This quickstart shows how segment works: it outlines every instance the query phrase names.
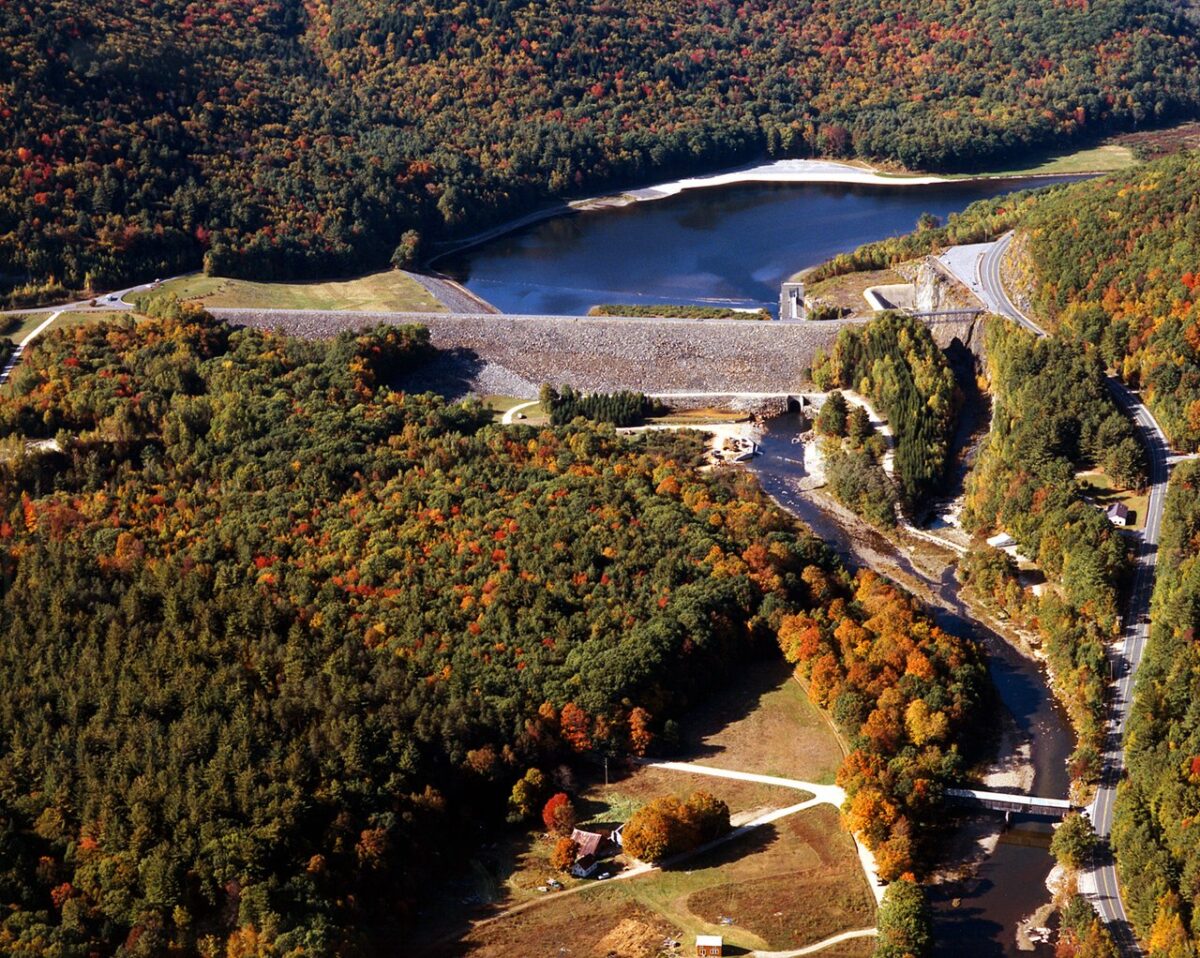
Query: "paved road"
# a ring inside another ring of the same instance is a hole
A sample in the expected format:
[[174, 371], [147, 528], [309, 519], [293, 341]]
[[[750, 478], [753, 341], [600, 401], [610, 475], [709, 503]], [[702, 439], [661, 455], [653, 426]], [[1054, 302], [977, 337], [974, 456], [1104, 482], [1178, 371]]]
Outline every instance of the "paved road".
[[153, 289], [156, 283], [146, 283], [102, 295], [92, 299], [80, 300], [52, 307], [41, 306], [1, 311], [6, 315], [18, 315], [44, 312], [48, 307], [60, 312], [69, 311], [98, 309], [127, 311], [133, 308], [130, 303], [125, 302], [125, 297], [133, 293]]
[[[1165, 435], [1145, 405], [1115, 377], [1108, 377], [1108, 385], [1116, 401], [1132, 417], [1147, 450], [1150, 466], [1150, 485], [1145, 527], [1138, 543], [1135, 573], [1121, 638], [1110, 650], [1110, 662], [1115, 682], [1109, 705], [1110, 715], [1101, 783], [1088, 812], [1099, 836], [1106, 841], [1111, 835], [1114, 803], [1118, 784], [1124, 773], [1124, 736], [1132, 704], [1135, 679], [1149, 633], [1149, 615], [1157, 558], [1157, 547], [1168, 480], [1170, 449]], [[1081, 880], [1081, 891], [1087, 894], [1112, 932], [1123, 955], [1143, 954], [1125, 912], [1112, 853], [1104, 850]], [[974, 284], [988, 307], [1043, 338], [1047, 334], [1012, 302], [1004, 288], [999, 266], [1012, 239], [1012, 233], [979, 250]]]
[[20, 341], [0, 372], [0, 386], [7, 383], [13, 371], [20, 361], [27, 346], [57, 320], [62, 311], [55, 311]]

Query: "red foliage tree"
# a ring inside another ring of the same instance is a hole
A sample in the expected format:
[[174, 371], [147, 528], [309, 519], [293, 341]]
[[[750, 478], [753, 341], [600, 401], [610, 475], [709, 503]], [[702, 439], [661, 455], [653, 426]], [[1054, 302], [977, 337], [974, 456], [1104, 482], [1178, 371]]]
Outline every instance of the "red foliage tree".
[[576, 824], [576, 813], [574, 807], [566, 793], [560, 792], [552, 796], [546, 803], [542, 812], [542, 819], [546, 827], [550, 832], [565, 836], [570, 834]]

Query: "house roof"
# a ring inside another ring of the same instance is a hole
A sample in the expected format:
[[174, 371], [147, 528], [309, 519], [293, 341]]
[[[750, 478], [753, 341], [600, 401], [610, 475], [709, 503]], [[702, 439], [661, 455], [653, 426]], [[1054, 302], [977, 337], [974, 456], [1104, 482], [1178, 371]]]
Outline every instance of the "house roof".
[[1106, 511], [1106, 514], [1111, 517], [1127, 518], [1129, 511], [1124, 503], [1117, 502], [1110, 505]]
[[722, 936], [706, 935], [698, 935], [696, 938], [696, 946], [712, 946], [723, 947], [723, 940]]
[[575, 828], [572, 832], [571, 839], [576, 842], [579, 848], [578, 857], [583, 857], [596, 854], [604, 840], [604, 836], [598, 833]]

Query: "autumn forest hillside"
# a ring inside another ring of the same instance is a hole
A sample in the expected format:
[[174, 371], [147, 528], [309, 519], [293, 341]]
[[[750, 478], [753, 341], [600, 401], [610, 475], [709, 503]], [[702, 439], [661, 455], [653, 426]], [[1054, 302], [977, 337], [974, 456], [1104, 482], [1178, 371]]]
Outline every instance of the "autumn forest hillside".
[[[483, 407], [403, 391], [412, 367], [431, 358], [425, 329], [385, 326], [320, 342], [227, 327], [195, 308], [161, 300], [158, 318], [76, 326], [51, 333], [23, 361], [11, 395], [0, 396], [0, 777], [0, 952], [17, 955], [368, 955], [411, 928], [422, 895], [467, 861], [472, 849], [539, 814], [556, 767], [672, 749], [672, 719], [743, 662], [784, 653], [851, 746], [838, 778], [850, 798], [847, 813], [889, 878], [925, 866], [924, 826], [939, 813], [942, 787], [963, 774], [962, 744], [977, 725], [987, 686], [978, 649], [938, 629], [912, 598], [868, 572], [852, 576], [741, 473], [703, 473], [700, 438], [659, 433], [623, 438], [610, 425], [497, 426]], [[56, 437], [59, 449], [25, 454], [25, 437]]]
[[866, 156], [914, 168], [958, 169], [1043, 146], [1194, 115], [1200, 105], [1196, 42], [1182, 7], [1166, 0], [1094, 0], [1084, 3], [1031, 0], [965, 0], [917, 5], [890, 0], [831, 2], [634, 0], [619, 4], [564, 0], [535, 4], [496, 0], [467, 4], [316, 0], [149, 0], [58, 0], [38, 5], [6, 0], [0, 14], [0, 273], [6, 282], [104, 286], [206, 263], [214, 272], [260, 279], [334, 273], [385, 262], [408, 229], [432, 239], [460, 233], [555, 197], [768, 155]]

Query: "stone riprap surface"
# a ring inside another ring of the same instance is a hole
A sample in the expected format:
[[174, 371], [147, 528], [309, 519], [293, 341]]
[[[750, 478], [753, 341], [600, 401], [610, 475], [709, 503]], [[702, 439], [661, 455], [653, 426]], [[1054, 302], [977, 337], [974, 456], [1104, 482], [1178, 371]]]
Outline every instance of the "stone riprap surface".
[[[480, 392], [503, 392], [503, 383], [511, 383], [515, 395], [524, 395], [533, 384], [548, 382], [594, 391], [629, 389], [655, 393], [687, 391], [709, 392], [790, 393], [808, 386], [808, 370], [818, 349], [829, 350], [841, 328], [851, 321], [781, 323], [744, 320], [665, 320], [661, 319], [477, 314], [347, 313], [314, 311], [213, 309], [213, 313], [235, 324], [265, 328], [280, 328], [298, 336], [323, 337], [377, 323], [419, 323], [429, 328], [432, 344], [458, 358], [457, 377]], [[955, 335], [970, 346], [975, 323], [935, 325], [935, 337], [946, 346]]]

